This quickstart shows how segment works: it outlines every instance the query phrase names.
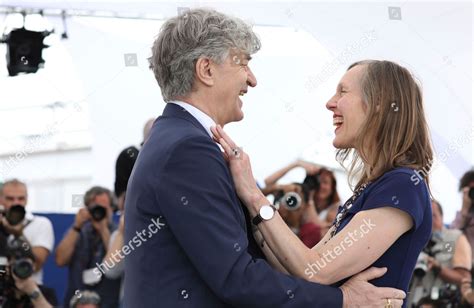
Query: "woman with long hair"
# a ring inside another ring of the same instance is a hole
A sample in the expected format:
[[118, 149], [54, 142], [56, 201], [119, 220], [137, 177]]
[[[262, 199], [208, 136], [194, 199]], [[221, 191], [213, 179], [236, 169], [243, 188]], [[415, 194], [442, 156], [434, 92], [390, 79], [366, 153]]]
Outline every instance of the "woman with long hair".
[[[352, 64], [340, 81], [335, 94], [325, 105], [333, 114], [333, 123], [336, 127], [333, 144], [338, 150], [336, 158], [348, 171], [350, 183], [355, 183], [353, 196], [339, 207], [334, 223], [322, 240], [311, 249], [307, 248], [286, 225], [255, 184], [248, 155], [239, 148], [220, 126], [213, 127], [214, 138], [222, 145], [232, 173], [237, 192], [249, 211], [253, 222], [257, 227], [263, 251], [274, 266], [295, 276], [319, 283], [340, 285], [348, 278], [371, 266], [385, 267], [389, 270], [385, 275], [372, 281], [373, 285], [399, 288], [406, 291], [418, 256], [430, 237], [432, 224], [428, 172], [431, 166], [433, 155], [423, 104], [421, 89], [408, 70], [395, 63], [388, 61], [367, 60]], [[387, 299], [386, 308], [394, 304]]]

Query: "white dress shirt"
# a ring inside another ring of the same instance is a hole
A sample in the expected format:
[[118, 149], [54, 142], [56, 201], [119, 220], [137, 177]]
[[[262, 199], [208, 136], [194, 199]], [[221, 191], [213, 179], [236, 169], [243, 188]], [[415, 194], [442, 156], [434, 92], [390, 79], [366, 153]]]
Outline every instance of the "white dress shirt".
[[211, 126], [215, 126], [216, 124], [212, 118], [208, 115], [202, 111], [188, 103], [180, 101], [171, 101], [168, 103], [172, 103], [180, 106], [190, 113], [206, 130], [211, 138], [213, 137], [211, 130], [210, 131]]

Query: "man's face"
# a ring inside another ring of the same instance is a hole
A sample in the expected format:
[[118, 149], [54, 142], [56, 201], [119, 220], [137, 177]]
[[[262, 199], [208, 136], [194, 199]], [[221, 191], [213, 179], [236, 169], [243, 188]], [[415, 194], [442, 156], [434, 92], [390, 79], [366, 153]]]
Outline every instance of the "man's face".
[[232, 122], [243, 120], [242, 104], [243, 105], [241, 98], [248, 90], [248, 86], [254, 87], [257, 85], [257, 81], [250, 68], [248, 65], [251, 58], [250, 56], [243, 53], [235, 52], [231, 51], [223, 63], [216, 66], [215, 92], [217, 104], [216, 109], [218, 124], [223, 125]]
[[11, 185], [7, 185], [3, 186], [3, 195], [2, 202], [5, 207], [6, 210], [9, 210], [11, 206], [16, 205], [21, 205], [25, 207], [27, 203], [27, 190], [25, 186], [20, 184], [9, 184]]

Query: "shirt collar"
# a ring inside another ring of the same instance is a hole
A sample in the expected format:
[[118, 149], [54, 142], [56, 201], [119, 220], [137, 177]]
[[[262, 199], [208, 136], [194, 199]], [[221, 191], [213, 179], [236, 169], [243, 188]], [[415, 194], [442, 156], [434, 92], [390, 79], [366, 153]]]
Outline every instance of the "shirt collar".
[[213, 135], [210, 129], [212, 127], [210, 126], [215, 126], [216, 124], [212, 118], [208, 115], [199, 109], [188, 103], [180, 101], [171, 101], [168, 103], [172, 103], [180, 106], [190, 113], [205, 129], [211, 138], [212, 138]]

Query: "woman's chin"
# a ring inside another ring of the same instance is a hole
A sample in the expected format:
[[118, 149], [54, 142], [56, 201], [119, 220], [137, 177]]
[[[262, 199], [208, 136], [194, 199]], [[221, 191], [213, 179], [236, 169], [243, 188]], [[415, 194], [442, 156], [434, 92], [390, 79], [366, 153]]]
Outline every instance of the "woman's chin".
[[340, 149], [341, 149], [343, 145], [342, 143], [337, 136], [336, 136], [333, 141], [332, 143], [335, 148]]

